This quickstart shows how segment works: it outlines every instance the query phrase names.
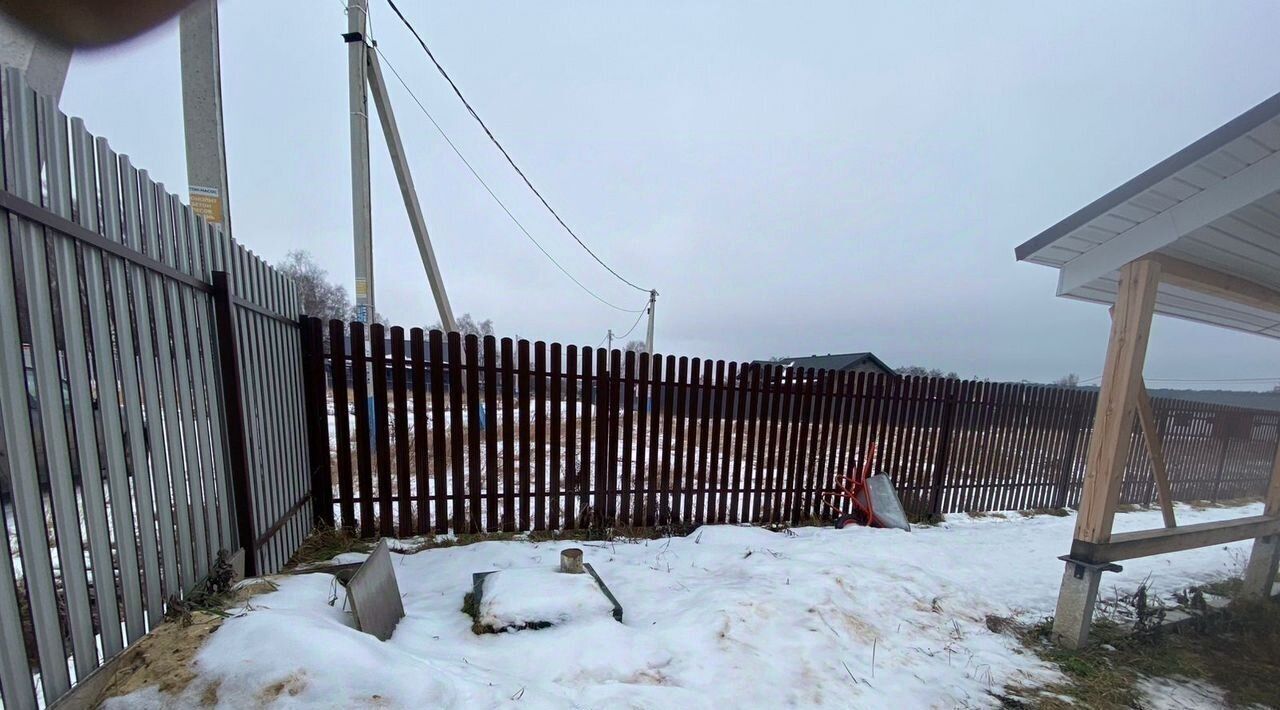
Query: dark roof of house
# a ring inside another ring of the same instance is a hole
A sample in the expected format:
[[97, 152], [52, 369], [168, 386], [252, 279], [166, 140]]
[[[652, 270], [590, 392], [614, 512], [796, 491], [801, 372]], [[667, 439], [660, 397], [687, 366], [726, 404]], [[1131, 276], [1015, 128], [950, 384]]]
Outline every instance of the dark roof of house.
[[871, 352], [853, 352], [855, 353], [816, 355], [801, 357], [784, 357], [775, 362], [784, 366], [831, 370], [845, 370], [869, 361], [887, 373], [892, 373], [893, 369], [886, 364]]

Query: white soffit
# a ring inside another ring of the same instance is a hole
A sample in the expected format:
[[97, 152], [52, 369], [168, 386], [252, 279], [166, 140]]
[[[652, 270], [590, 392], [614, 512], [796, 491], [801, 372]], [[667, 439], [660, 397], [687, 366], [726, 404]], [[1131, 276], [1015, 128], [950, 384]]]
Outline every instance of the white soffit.
[[[1127, 262], [1151, 253], [1167, 255], [1226, 276], [1241, 278], [1280, 294], [1280, 96], [1275, 95], [1016, 248], [1017, 259], [1059, 268], [1058, 296], [1109, 304], [1114, 302], [1120, 268]], [[1280, 311], [1256, 308], [1218, 296], [1161, 283], [1155, 309], [1160, 314], [1280, 338]]]

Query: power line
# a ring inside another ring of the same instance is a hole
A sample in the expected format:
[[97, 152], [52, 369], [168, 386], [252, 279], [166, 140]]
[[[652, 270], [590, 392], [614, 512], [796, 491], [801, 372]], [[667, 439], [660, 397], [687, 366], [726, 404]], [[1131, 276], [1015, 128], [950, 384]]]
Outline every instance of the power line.
[[1155, 382], [1181, 382], [1204, 383], [1263, 383], [1280, 381], [1280, 377], [1273, 377], [1271, 378], [1237, 378], [1215, 379], [1189, 379], [1167, 378], [1144, 378], [1148, 381]]
[[[1188, 383], [1261, 383], [1280, 382], [1280, 377], [1262, 378], [1224, 378], [1218, 379], [1208, 378], [1204, 379], [1186, 378], [1158, 378], [1144, 377], [1144, 381], [1149, 382]], [[1092, 382], [1101, 379], [1102, 375], [1080, 380], [1081, 384]]]
[[501, 154], [554, 218], [591, 257], [619, 280], [637, 290], [647, 293], [650, 289], [643, 288], [622, 276], [592, 251], [566, 223], [532, 183], [467, 100], [458, 87], [434, 55], [418, 32], [400, 10], [393, 0], [387, 0], [389, 6], [413, 35], [443, 78], [447, 81], [453, 91]]
[[628, 337], [635, 329], [647, 311], [647, 307], [643, 309], [626, 333], [625, 333], [620, 336], [614, 336], [620, 339], [624, 339]]
[[[635, 329], [649, 308], [645, 307], [640, 313], [629, 329], [624, 333], [620, 335], [613, 335], [612, 337], [617, 340], [622, 340], [628, 337]], [[610, 333], [608, 332], [597, 347], [598, 348], [603, 345], [605, 341], [610, 337]]]
[[393, 75], [445, 141], [474, 177], [523, 234], [532, 242], [545, 257], [549, 260], [568, 278], [580, 288], [601, 303], [621, 312], [642, 314], [647, 310], [647, 306], [637, 310], [622, 307], [608, 301], [586, 286], [568, 271], [538, 242], [490, 187], [461, 152], [418, 98], [383, 52], [374, 44], [373, 49], [388, 67]]

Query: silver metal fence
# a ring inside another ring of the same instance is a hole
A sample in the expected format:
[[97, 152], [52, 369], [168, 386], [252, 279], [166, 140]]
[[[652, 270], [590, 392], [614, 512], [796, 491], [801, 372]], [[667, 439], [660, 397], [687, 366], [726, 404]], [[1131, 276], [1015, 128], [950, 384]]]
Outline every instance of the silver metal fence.
[[[204, 221], [75, 118], [68, 120], [50, 99], [32, 93], [17, 70], [6, 69], [0, 79], [3, 188], [0, 193], [0, 509], [4, 516], [6, 549], [0, 557], [0, 697], [5, 708], [26, 708], [56, 701], [77, 682], [162, 621], [169, 599], [180, 598], [208, 574], [220, 551], [247, 550], [246, 568], [262, 573], [278, 571], [306, 535], [311, 514], [304, 428], [298, 302], [293, 282]], [[225, 383], [237, 382], [237, 410], [228, 412]], [[229, 304], [232, 323], [217, 324], [219, 297]], [[253, 510], [247, 529], [240, 510]], [[239, 369], [229, 373], [225, 353]], [[212, 287], [219, 271], [225, 288]], [[234, 452], [229, 441], [247, 442]]]

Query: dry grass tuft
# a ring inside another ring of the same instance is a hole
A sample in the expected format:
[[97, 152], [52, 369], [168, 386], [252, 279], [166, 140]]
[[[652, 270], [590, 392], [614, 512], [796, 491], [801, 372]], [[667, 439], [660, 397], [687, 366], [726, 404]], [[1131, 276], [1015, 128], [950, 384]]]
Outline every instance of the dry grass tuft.
[[[997, 633], [1012, 633], [1041, 658], [1057, 666], [1068, 678], [1067, 682], [1043, 688], [1012, 688], [1009, 695], [1000, 698], [1006, 707], [1063, 708], [1123, 708], [1144, 707], [1144, 700], [1137, 684], [1145, 678], [1186, 679], [1211, 683], [1224, 691], [1230, 707], [1280, 707], [1280, 642], [1280, 602], [1236, 599], [1222, 613], [1203, 616], [1199, 624], [1168, 633], [1155, 629], [1135, 634], [1107, 619], [1095, 622], [1090, 647], [1073, 651], [1060, 648], [1051, 643], [1052, 618], [1032, 626], [1020, 625], [1008, 619], [988, 620], [988, 628]], [[1208, 585], [1218, 592], [1239, 589], [1239, 579]]]
[[302, 565], [327, 561], [340, 554], [348, 552], [369, 552], [377, 541], [363, 540], [350, 530], [345, 528], [333, 528], [318, 522], [313, 531], [304, 541], [285, 568], [292, 569]]

